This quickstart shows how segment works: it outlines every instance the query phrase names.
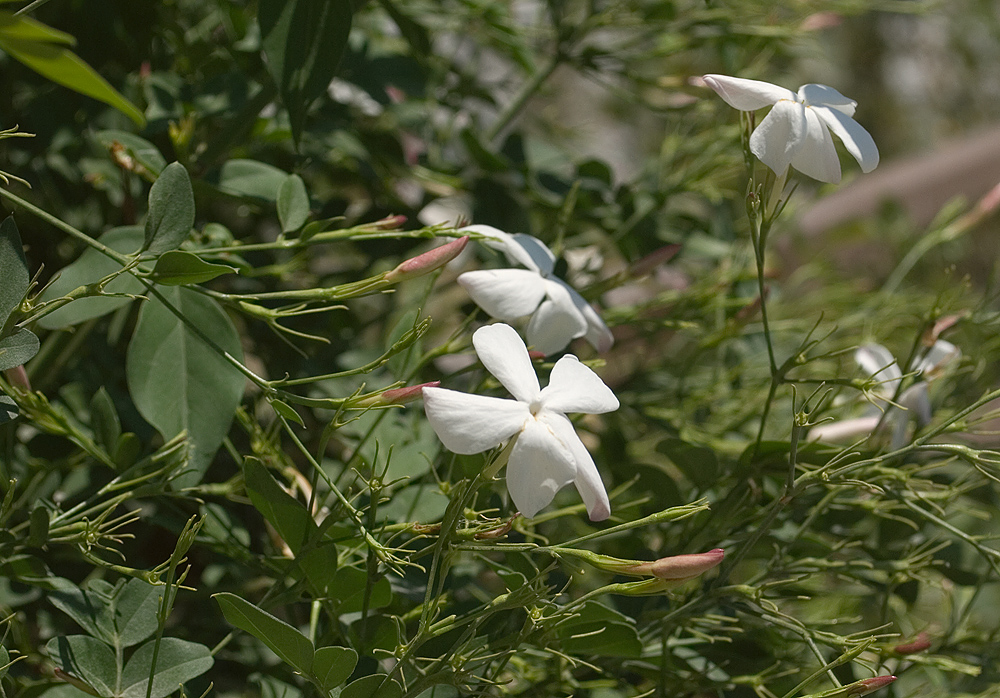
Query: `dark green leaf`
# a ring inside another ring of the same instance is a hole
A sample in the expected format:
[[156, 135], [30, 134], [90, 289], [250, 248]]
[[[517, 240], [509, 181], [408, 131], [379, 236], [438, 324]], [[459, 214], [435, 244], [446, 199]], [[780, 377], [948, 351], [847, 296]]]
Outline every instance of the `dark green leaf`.
[[235, 268], [225, 265], [206, 262], [193, 253], [177, 250], [171, 250], [162, 254], [157, 261], [150, 278], [157, 283], [167, 285], [199, 284], [225, 274], [238, 273]]
[[[0, 48], [15, 59], [53, 82], [103, 102], [119, 110], [141, 126], [145, 123], [144, 116], [132, 103], [128, 101], [86, 63], [61, 43], [52, 43], [42, 40], [19, 38], [9, 25], [4, 32], [0, 32]], [[22, 17], [16, 21], [25, 21]]]
[[96, 133], [95, 138], [105, 148], [109, 149], [118, 144], [124, 147], [126, 153], [140, 165], [154, 175], [159, 175], [163, 169], [167, 166], [167, 162], [156, 146], [143, 138], [127, 131], [113, 130], [104, 130]]
[[315, 99], [324, 93], [333, 78], [347, 43], [352, 17], [351, 0], [260, 0], [258, 17], [268, 68], [278, 87], [289, 114], [294, 139], [298, 141], [308, 108]]
[[119, 417], [113, 401], [103, 386], [95, 394], [90, 402], [91, 418], [91, 426], [98, 442], [110, 456], [114, 456], [119, 438], [121, 434], [121, 426]]
[[323, 598], [333, 596], [336, 592], [334, 585], [334, 577], [338, 562], [338, 555], [335, 543], [327, 542], [304, 552], [296, 558], [305, 576], [311, 592], [316, 596]]
[[29, 532], [28, 545], [35, 547], [39, 547], [45, 544], [48, 539], [50, 521], [48, 512], [43, 506], [39, 505], [34, 507], [31, 512], [29, 522]]
[[117, 667], [113, 650], [105, 643], [93, 637], [79, 635], [52, 638], [46, 645], [46, 653], [61, 666], [63, 670], [77, 677], [93, 688], [99, 696], [111, 696], [115, 693], [117, 673]]
[[31, 331], [22, 328], [17, 330], [12, 334], [0, 340], [0, 370], [5, 370], [23, 365], [39, 351], [39, 340]]
[[4, 323], [15, 309], [19, 306], [27, 291], [30, 279], [28, 267], [23, 252], [23, 247], [16, 224], [12, 216], [7, 216], [0, 225], [0, 285], [0, 327]]
[[174, 162], [165, 168], [152, 186], [149, 195], [149, 208], [146, 221], [143, 250], [155, 255], [175, 249], [188, 237], [194, 224], [195, 216], [195, 205], [192, 186], [187, 170], [179, 163]]
[[716, 455], [710, 448], [693, 445], [680, 439], [671, 437], [663, 440], [657, 446], [657, 450], [667, 456], [684, 474], [693, 484], [703, 489], [709, 487], [714, 484], [718, 476], [719, 464]]
[[282, 232], [288, 233], [299, 229], [304, 225], [310, 213], [309, 198], [304, 182], [298, 175], [290, 174], [283, 182], [278, 192], [276, 204], [279, 221], [282, 227]]
[[304, 544], [316, 531], [316, 526], [310, 514], [303, 504], [287, 493], [274, 479], [265, 467], [256, 458], [246, 458], [243, 467], [244, 477], [248, 494], [253, 504], [274, 527], [277, 532], [296, 555]]
[[0, 679], [4, 678], [7, 675], [9, 668], [10, 659], [8, 651], [2, 646], [0, 646]]
[[384, 674], [375, 674], [358, 679], [347, 685], [340, 694], [340, 698], [401, 698], [402, 690], [398, 683]]
[[[214, 662], [210, 649], [204, 645], [175, 638], [163, 638], [159, 645], [151, 689], [148, 693], [149, 698], [164, 698], [177, 690], [180, 685], [203, 674], [213, 666]], [[150, 641], [137, 649], [127, 662], [122, 672], [120, 697], [125, 698], [146, 698], [150, 673], [153, 663], [155, 641]]]
[[157, 614], [163, 594], [163, 588], [151, 585], [139, 579], [133, 578], [117, 589], [113, 598], [113, 622], [118, 644], [124, 647], [135, 645], [151, 636], [158, 628]]
[[127, 432], [120, 435], [118, 439], [112, 456], [117, 469], [122, 470], [133, 464], [141, 451], [142, 443], [136, 434]]
[[222, 191], [236, 196], [253, 198], [275, 203], [277, 194], [288, 175], [285, 172], [271, 165], [253, 160], [239, 159], [234, 159], [226, 162], [213, 179], [217, 185]]
[[11, 421], [17, 417], [19, 413], [17, 405], [13, 399], [6, 395], [0, 394], [0, 424], [4, 424]]
[[[364, 596], [368, 578], [367, 571], [353, 567], [342, 567], [337, 570], [329, 587], [332, 597], [338, 599], [341, 603], [338, 610], [341, 614], [361, 611], [364, 605]], [[369, 602], [369, 608], [379, 608], [390, 604], [392, 596], [390, 584], [385, 577], [381, 577], [373, 585]]]
[[304, 427], [304, 422], [299, 414], [290, 405], [280, 400], [272, 399], [268, 401], [277, 414]]
[[[79, 287], [91, 284], [121, 269], [122, 265], [95, 249], [87, 248], [77, 260], [65, 268], [41, 295], [41, 299], [46, 301], [61, 297]], [[38, 324], [45, 329], [58, 329], [77, 324], [111, 312], [129, 303], [131, 299], [124, 297], [89, 297], [76, 300], [50, 313], [39, 320]], [[144, 239], [143, 229], [136, 225], [111, 229], [98, 238], [99, 242], [120, 253], [129, 254], [136, 252], [140, 247]], [[104, 289], [107, 293], [140, 294], [146, 289], [141, 282], [130, 274], [126, 273], [119, 276], [107, 284]]]
[[168, 440], [185, 430], [194, 450], [192, 465], [200, 478], [227, 433], [245, 387], [245, 377], [200, 337], [198, 332], [237, 360], [242, 360], [242, 350], [238, 334], [228, 316], [215, 301], [191, 290], [179, 287], [162, 287], [162, 295], [197, 331], [183, 322], [155, 296], [144, 305], [127, 352], [126, 373], [130, 393], [140, 414]]
[[324, 689], [330, 690], [338, 686], [348, 679], [356, 666], [358, 654], [352, 649], [341, 647], [329, 646], [320, 648], [315, 651], [312, 672]]
[[285, 662], [301, 673], [307, 674], [311, 671], [314, 653], [312, 642], [293, 627], [235, 595], [224, 592], [213, 596], [219, 603], [228, 622], [236, 627], [249, 633], [261, 641]]
[[108, 600], [104, 596], [90, 588], [84, 590], [76, 587], [59, 589], [50, 593], [48, 599], [56, 607], [68, 615], [89, 634], [108, 643], [114, 642], [114, 627]]

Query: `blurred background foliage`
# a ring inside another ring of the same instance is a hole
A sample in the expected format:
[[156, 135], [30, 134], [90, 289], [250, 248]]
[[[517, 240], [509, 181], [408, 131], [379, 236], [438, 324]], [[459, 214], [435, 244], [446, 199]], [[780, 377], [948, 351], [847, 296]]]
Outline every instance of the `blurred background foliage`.
[[[630, 521], [706, 497], [712, 509], [589, 543], [597, 552], [641, 560], [724, 547], [728, 556], [719, 573], [660, 597], [604, 596], [574, 608], [573, 601], [614, 577], [530, 548], [591, 533], [572, 492], [529, 524], [519, 520], [498, 544], [465, 540], [442, 589], [441, 612], [469, 619], [468, 625], [412, 645], [428, 575], [413, 566], [401, 571], [377, 559], [345, 508], [313, 475], [316, 464], [338, 483], [381, 543], [426, 564], [434, 533], [411, 525], [439, 522], [458, 481], [482, 469], [482, 458], [443, 454], [419, 407], [364, 414], [354, 422], [325, 409], [300, 409], [302, 450], [294, 447], [261, 394], [251, 388], [202, 484], [182, 492], [164, 483], [133, 490], [109, 512], [137, 511], [115, 561], [145, 571], [169, 558], [186, 519], [206, 517], [188, 556], [192, 566], [166, 626], [170, 635], [213, 647], [215, 666], [188, 684], [186, 695], [233, 695], [298, 696], [318, 691], [250, 634], [232, 634], [211, 594], [229, 591], [266, 609], [322, 644], [351, 647], [361, 656], [351, 680], [383, 671], [405, 678], [405, 696], [794, 696], [818, 693], [877, 674], [895, 673], [892, 696], [998, 696], [997, 461], [988, 407], [952, 423], [954, 416], [999, 383], [994, 217], [967, 213], [1000, 177], [999, 11], [996, 2], [665, 0], [357, 0], [337, 76], [293, 125], [264, 56], [256, 3], [224, 0], [129, 1], [50, 0], [31, 16], [78, 39], [74, 50], [146, 115], [141, 130], [119, 111], [42, 79], [6, 55], [0, 56], [0, 115], [36, 137], [2, 142], [0, 167], [32, 184], [17, 194], [91, 236], [143, 222], [149, 183], [174, 159], [190, 172], [197, 204], [196, 234], [184, 247], [242, 271], [204, 284], [223, 295], [327, 287], [387, 271], [463, 220], [536, 235], [561, 257], [558, 269], [601, 306], [618, 342], [596, 365], [623, 403], [620, 411], [579, 425], [613, 496], [614, 522]], [[803, 180], [770, 238], [768, 302], [778, 357], [802, 356], [777, 392], [761, 445], [754, 446], [770, 382], [745, 206], [747, 181], [738, 115], [696, 80], [711, 71], [789, 86], [828, 83], [859, 102], [856, 118], [873, 134], [883, 156], [879, 171], [839, 188]], [[22, 660], [7, 671], [2, 690], [12, 695], [66, 697], [79, 691], [54, 678], [45, 642], [77, 631], [49, 600], [53, 579], [118, 581], [121, 573], [86, 556], [84, 543], [31, 538], [32, 508], [62, 513], [79, 502], [101, 502], [113, 474], [64, 433], [20, 421], [0, 426], [6, 522], [0, 605], [12, 614], [4, 646]], [[486, 320], [455, 286], [452, 267], [430, 284], [425, 278], [283, 324], [325, 341], [308, 341], [229, 309], [249, 368], [260, 376], [296, 378], [356, 368], [376, 359], [423, 316], [434, 320], [424, 337], [373, 373], [315, 382], [304, 395], [335, 398], [405, 380], [472, 389], [483, 377], [449, 355], [469, 355], [461, 323]], [[914, 450], [889, 458], [879, 437], [850, 449], [813, 443], [798, 449], [800, 473], [827, 472], [791, 492], [785, 488], [795, 421], [858, 415], [866, 403], [851, 352], [861, 342], [880, 341], [903, 362], [935, 328], [964, 351], [962, 361], [933, 385], [934, 419], [952, 451]], [[37, 328], [43, 349], [27, 368], [32, 384], [84, 434], [97, 434], [94, 396], [104, 389], [125, 431], [137, 434], [143, 457], [168, 451], [130, 399], [123, 366], [139, 303], [68, 328]], [[322, 505], [338, 571], [321, 590], [290, 565], [280, 537], [251, 505], [241, 468], [247, 455], [257, 458], [304, 503]], [[390, 234], [352, 234], [337, 242], [286, 250], [239, 249], [283, 239], [276, 194], [290, 172], [303, 178], [315, 230], [346, 229], [382, 221]], [[31, 269], [43, 285], [85, 249], [48, 222], [19, 210], [15, 215]], [[467, 525], [494, 532], [511, 509], [498, 487], [470, 503]], [[954, 178], [950, 163], [967, 164], [963, 141], [984, 134], [969, 178]], [[156, 148], [122, 159], [108, 146], [126, 139], [136, 133]], [[676, 243], [672, 261], [629, 274], [644, 257]], [[904, 646], [923, 632], [930, 647], [910, 655]], [[463, 269], [496, 261], [462, 257]]]

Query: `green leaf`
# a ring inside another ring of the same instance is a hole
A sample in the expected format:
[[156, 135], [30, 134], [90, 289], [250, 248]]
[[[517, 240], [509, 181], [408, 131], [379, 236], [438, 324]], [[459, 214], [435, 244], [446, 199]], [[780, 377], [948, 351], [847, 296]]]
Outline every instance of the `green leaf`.
[[0, 225], [0, 285], [0, 328], [10, 316], [13, 311], [18, 308], [28, 289], [30, 278], [28, 267], [23, 252], [23, 247], [16, 224], [12, 216], [7, 216]]
[[39, 351], [39, 340], [33, 333], [26, 329], [18, 329], [12, 334], [0, 340], [0, 371], [23, 365]]
[[[342, 614], [362, 611], [364, 604], [364, 597], [368, 576], [366, 571], [353, 567], [343, 567], [336, 570], [329, 588], [332, 597], [337, 599], [341, 602], [337, 612]], [[373, 585], [369, 602], [369, 609], [380, 608], [388, 605], [392, 600], [391, 586], [386, 578], [382, 577]]]
[[157, 615], [163, 594], [164, 587], [158, 587], [134, 578], [117, 588], [113, 598], [113, 621], [115, 636], [119, 645], [126, 647], [138, 644], [156, 632], [159, 623]]
[[71, 46], [77, 42], [73, 36], [57, 30], [27, 16], [15, 15], [3, 10], [0, 14], [0, 38], [8, 38], [55, 43]]
[[[121, 264], [93, 248], [87, 248], [77, 260], [63, 269], [53, 282], [41, 294], [40, 299], [46, 301], [61, 297], [79, 287], [95, 283], [122, 268]], [[38, 325], [46, 329], [59, 329], [84, 322], [111, 312], [131, 302], [128, 297], [89, 297], [76, 300], [46, 315], [38, 321]], [[112, 229], [100, 236], [97, 241], [118, 252], [130, 255], [138, 250], [144, 239], [143, 229], [137, 226], [127, 226]], [[145, 290], [144, 285], [130, 274], [125, 272], [104, 286], [105, 292], [138, 295]]]
[[162, 287], [161, 294], [195, 329], [184, 323], [156, 297], [151, 298], [143, 307], [126, 355], [126, 375], [129, 389], [139, 413], [168, 440], [185, 430], [193, 447], [192, 465], [197, 472], [197, 476], [180, 478], [186, 485], [203, 473], [226, 435], [245, 388], [245, 377], [203, 340], [196, 331], [211, 339], [218, 348], [238, 360], [242, 360], [242, 350], [238, 334], [228, 316], [217, 302], [189, 289], [178, 287]]
[[396, 681], [383, 674], [374, 674], [356, 680], [347, 685], [340, 694], [340, 698], [402, 698], [402, 688]]
[[303, 674], [309, 674], [312, 668], [314, 650], [311, 641], [288, 624], [239, 597], [227, 592], [212, 595], [220, 605], [228, 622], [236, 627], [249, 633], [261, 641], [285, 662]]
[[143, 250], [153, 254], [158, 254], [175, 249], [188, 237], [194, 224], [195, 216], [195, 204], [191, 181], [187, 171], [181, 163], [174, 162], [165, 168], [152, 186], [149, 195], [149, 208], [145, 225], [145, 237]]
[[116, 143], [124, 147], [127, 154], [152, 174], [157, 175], [167, 166], [167, 162], [156, 146], [142, 137], [126, 131], [116, 130], [102, 130], [95, 134], [96, 140], [106, 149], [112, 148]]
[[17, 405], [13, 399], [6, 395], [0, 394], [0, 425], [4, 424], [13, 420], [18, 416], [19, 412]]
[[277, 532], [295, 554], [299, 552], [303, 544], [317, 533], [317, 528], [310, 514], [304, 505], [285, 491], [257, 459], [249, 457], [244, 460], [243, 470], [246, 487], [252, 503], [274, 527]]
[[259, 4], [258, 21], [261, 29], [262, 45], [267, 58], [267, 66], [278, 87], [285, 105], [288, 110], [294, 140], [299, 140], [307, 111], [312, 102], [325, 92], [335, 74], [342, 55], [346, 47], [352, 18], [351, 0], [261, 0]]
[[95, 394], [90, 402], [91, 420], [91, 425], [98, 442], [110, 456], [114, 456], [121, 433], [121, 426], [119, 417], [114, 402], [103, 386]]
[[273, 203], [276, 202], [277, 194], [288, 175], [283, 171], [271, 165], [254, 160], [242, 159], [234, 159], [226, 162], [211, 180], [224, 192], [236, 196], [258, 199]]
[[[157, 655], [151, 690], [148, 694], [150, 698], [164, 698], [177, 690], [180, 685], [203, 674], [213, 666], [214, 662], [210, 649], [204, 645], [175, 638], [163, 638], [160, 642]], [[127, 662], [122, 672], [120, 697], [125, 698], [146, 698], [150, 672], [153, 666], [155, 641], [150, 641], [137, 649]]]
[[297, 174], [289, 174], [279, 189], [276, 202], [278, 218], [282, 228], [282, 232], [287, 233], [297, 230], [304, 225], [310, 213], [309, 198], [304, 181]]
[[330, 690], [340, 685], [349, 678], [357, 663], [358, 655], [353, 649], [341, 647], [329, 646], [320, 648], [315, 651], [312, 672], [324, 689]]
[[150, 278], [157, 283], [167, 285], [199, 284], [225, 274], [238, 273], [235, 268], [225, 265], [206, 262], [193, 253], [177, 250], [171, 250], [164, 253], [158, 258]]
[[599, 655], [617, 657], [640, 657], [642, 650], [642, 644], [636, 632], [636, 621], [598, 602], [590, 601], [581, 608], [576, 617], [558, 626], [557, 632], [561, 642], [562, 649], [570, 654], [585, 655]]
[[305, 576], [311, 592], [317, 597], [325, 598], [333, 596], [336, 592], [334, 585], [334, 576], [338, 566], [338, 555], [335, 543], [327, 542], [295, 556]]
[[0, 646], [0, 679], [4, 678], [8, 674], [10, 661], [10, 657], [8, 651], [2, 646]]
[[142, 113], [78, 56], [64, 46], [66, 42], [20, 37], [37, 30], [37, 26], [28, 28], [24, 17], [14, 17], [14, 24], [8, 24], [0, 34], [0, 49], [39, 74], [56, 83], [105, 103], [122, 112], [141, 127], [146, 123]]
[[715, 483], [718, 475], [719, 465], [717, 456], [711, 448], [690, 444], [680, 439], [671, 437], [663, 440], [657, 445], [656, 450], [668, 456], [692, 483], [703, 489], [709, 487]]
[[304, 422], [302, 418], [295, 409], [283, 401], [276, 399], [269, 399], [270, 404], [277, 414], [304, 427]]
[[48, 512], [43, 505], [37, 505], [31, 510], [29, 521], [29, 531], [28, 544], [33, 547], [41, 547], [48, 540], [50, 521]]
[[113, 650], [105, 643], [93, 637], [81, 635], [74, 635], [52, 638], [46, 645], [46, 653], [67, 672], [77, 677], [93, 688], [98, 696], [112, 696], [115, 692], [117, 673], [117, 667]]
[[89, 634], [108, 643], [113, 642], [114, 634], [114, 629], [109, 600], [89, 586], [87, 590], [76, 588], [64, 588], [50, 592], [48, 599], [54, 606], [68, 615]]

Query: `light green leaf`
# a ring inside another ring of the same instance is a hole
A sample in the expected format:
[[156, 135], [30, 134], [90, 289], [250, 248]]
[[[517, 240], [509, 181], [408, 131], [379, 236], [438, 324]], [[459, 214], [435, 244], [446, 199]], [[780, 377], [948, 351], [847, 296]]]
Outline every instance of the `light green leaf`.
[[97, 440], [109, 455], [114, 456], [121, 430], [120, 420], [114, 402], [103, 386], [95, 394], [90, 402], [91, 426]]
[[182, 322], [160, 299], [153, 297], [143, 307], [126, 355], [126, 375], [129, 389], [139, 413], [167, 440], [186, 430], [193, 449], [192, 465], [196, 471], [196, 475], [180, 477], [184, 483], [200, 479], [226, 434], [243, 394], [245, 377], [200, 337], [198, 331], [235, 359], [242, 360], [242, 349], [237, 331], [223, 309], [213, 300], [186, 288], [176, 287], [160, 287], [162, 295], [195, 329]]
[[341, 647], [330, 646], [320, 648], [315, 651], [313, 666], [313, 673], [324, 689], [330, 690], [338, 686], [348, 679], [356, 666], [358, 655], [353, 649]]
[[28, 288], [30, 277], [28, 267], [23, 252], [22, 244], [16, 224], [12, 216], [7, 216], [0, 225], [0, 285], [0, 327], [5, 322], [14, 310], [18, 308]]
[[177, 250], [171, 250], [162, 254], [158, 259], [151, 275], [152, 280], [159, 284], [172, 285], [199, 284], [225, 274], [238, 273], [235, 268], [225, 265], [206, 262], [193, 253]]
[[163, 594], [163, 588], [151, 585], [139, 579], [133, 578], [118, 588], [113, 597], [113, 622], [117, 643], [124, 647], [135, 645], [151, 636], [158, 628], [157, 614]]
[[305, 506], [285, 491], [257, 459], [248, 457], [244, 462], [243, 469], [246, 488], [252, 503], [274, 527], [277, 532], [293, 552], [297, 554], [304, 543], [317, 534], [317, 527]]
[[67, 587], [50, 592], [48, 599], [54, 606], [68, 615], [89, 634], [108, 643], [113, 642], [114, 630], [108, 599], [102, 594], [92, 588], [85, 590], [74, 587]]
[[[20, 28], [9, 26], [7, 32], [0, 33], [0, 49], [39, 74], [56, 83], [105, 103], [122, 112], [141, 127], [146, 123], [142, 113], [78, 56], [64, 46], [65, 42], [53, 42], [31, 38], [20, 38], [18, 34], [30, 33], [38, 28], [31, 29], [22, 24]], [[24, 22], [25, 18], [17, 17], [18, 24]]]
[[303, 674], [309, 674], [312, 668], [314, 652], [312, 642], [290, 625], [237, 596], [226, 592], [213, 595], [220, 605], [228, 622], [236, 627], [249, 633], [261, 641], [285, 662]]
[[174, 162], [165, 168], [152, 186], [149, 195], [149, 207], [145, 227], [145, 238], [143, 250], [153, 254], [158, 254], [175, 249], [188, 237], [194, 224], [195, 216], [195, 202], [190, 178], [186, 169], [180, 163]]
[[305, 224], [310, 212], [308, 195], [304, 181], [297, 174], [289, 174], [279, 189], [276, 203], [278, 217], [282, 228], [282, 232], [287, 233], [297, 230]]
[[77, 42], [73, 36], [57, 30], [27, 16], [17, 15], [4, 11], [0, 11], [0, 38], [7, 38], [54, 43], [71, 46]]
[[[175, 638], [163, 638], [160, 642], [149, 698], [164, 698], [177, 690], [180, 685], [203, 674], [213, 666], [214, 662], [210, 649], [204, 645]], [[127, 662], [122, 672], [120, 697], [125, 698], [146, 698], [152, 664], [155, 641], [150, 641], [137, 649]]]
[[104, 148], [109, 149], [116, 143], [124, 147], [128, 155], [154, 175], [159, 175], [167, 165], [166, 160], [155, 145], [138, 135], [126, 131], [116, 130], [103, 130], [95, 133], [95, 138]]
[[46, 644], [46, 653], [67, 672], [77, 677], [93, 688], [99, 696], [112, 696], [115, 692], [117, 673], [117, 666], [112, 648], [103, 642], [93, 637], [81, 635], [54, 637]]
[[[92, 284], [122, 268], [121, 264], [95, 249], [87, 248], [78, 259], [66, 267], [41, 295], [41, 300], [50, 300], [61, 297], [81, 286]], [[46, 315], [37, 324], [46, 329], [58, 329], [77, 324], [111, 312], [129, 303], [131, 299], [124, 297], [89, 297], [76, 300]], [[144, 237], [143, 229], [137, 226], [128, 226], [111, 229], [99, 237], [98, 241], [117, 252], [128, 254], [136, 252], [142, 244]], [[119, 275], [104, 287], [106, 293], [141, 294], [145, 289], [144, 285], [130, 274]]]
[[259, 4], [258, 21], [261, 29], [262, 43], [267, 59], [267, 66], [278, 87], [289, 113], [293, 136], [298, 141], [308, 108], [316, 98], [323, 94], [334, 76], [347, 43], [352, 17], [351, 0], [261, 0]]
[[26, 329], [18, 329], [12, 334], [0, 340], [0, 371], [23, 365], [39, 351], [39, 340], [33, 333]]
[[259, 161], [244, 159], [234, 159], [226, 162], [212, 180], [224, 192], [236, 196], [253, 198], [271, 202], [276, 202], [277, 193], [287, 177], [286, 173], [276, 167]]

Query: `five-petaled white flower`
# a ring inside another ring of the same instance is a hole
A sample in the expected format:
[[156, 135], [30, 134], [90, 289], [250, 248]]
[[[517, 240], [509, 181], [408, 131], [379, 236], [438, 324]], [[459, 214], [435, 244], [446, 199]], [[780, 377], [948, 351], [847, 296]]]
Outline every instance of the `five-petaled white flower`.
[[531, 517], [550, 503], [558, 490], [573, 482], [583, 499], [591, 520], [598, 521], [610, 517], [610, 503], [604, 486], [593, 460], [565, 413], [572, 412], [598, 414], [617, 410], [619, 402], [612, 392], [594, 372], [572, 355], [565, 355], [555, 364], [547, 387], [541, 390], [524, 343], [512, 327], [498, 323], [480, 328], [473, 334], [473, 344], [482, 363], [513, 396], [514, 400], [468, 394], [435, 387], [423, 387], [425, 412], [432, 427], [447, 449], [460, 454], [475, 454], [497, 446], [513, 437], [517, 439], [510, 453], [506, 473], [507, 488], [514, 503], [525, 517]]
[[[830, 441], [844, 440], [870, 433], [882, 422], [892, 430], [891, 448], [895, 450], [906, 445], [909, 425], [912, 418], [921, 428], [931, 422], [932, 412], [927, 383], [939, 375], [946, 366], [960, 357], [962, 352], [954, 345], [944, 340], [937, 340], [933, 346], [913, 362], [910, 370], [919, 374], [919, 379], [900, 393], [895, 403], [906, 410], [905, 414], [892, 405], [887, 408], [883, 418], [881, 408], [872, 405], [865, 416], [853, 419], [836, 421], [819, 425], [810, 431], [809, 438]], [[893, 400], [903, 376], [896, 360], [888, 349], [879, 344], [871, 343], [859, 347], [855, 353], [855, 360], [863, 370], [880, 383], [873, 391], [878, 398], [886, 401]]]
[[609, 350], [613, 343], [613, 336], [594, 308], [574, 289], [552, 274], [555, 260], [553, 253], [538, 239], [526, 234], [511, 235], [487, 225], [474, 225], [463, 228], [462, 232], [479, 234], [483, 243], [504, 253], [512, 263], [521, 263], [526, 269], [479, 270], [460, 274], [458, 281], [480, 307], [493, 317], [508, 322], [531, 315], [527, 328], [528, 344], [547, 355], [561, 351], [574, 339], [582, 336], [600, 352]]
[[742, 111], [753, 111], [774, 104], [772, 109], [750, 136], [751, 152], [779, 176], [785, 174], [789, 165], [812, 178], [829, 183], [840, 182], [841, 168], [830, 131], [840, 138], [849, 152], [859, 163], [863, 172], [868, 173], [880, 162], [878, 150], [870, 134], [852, 118], [857, 103], [825, 85], [809, 84], [800, 87], [797, 93], [782, 87], [761, 81], [712, 74], [704, 76], [703, 80], [731, 106]]

